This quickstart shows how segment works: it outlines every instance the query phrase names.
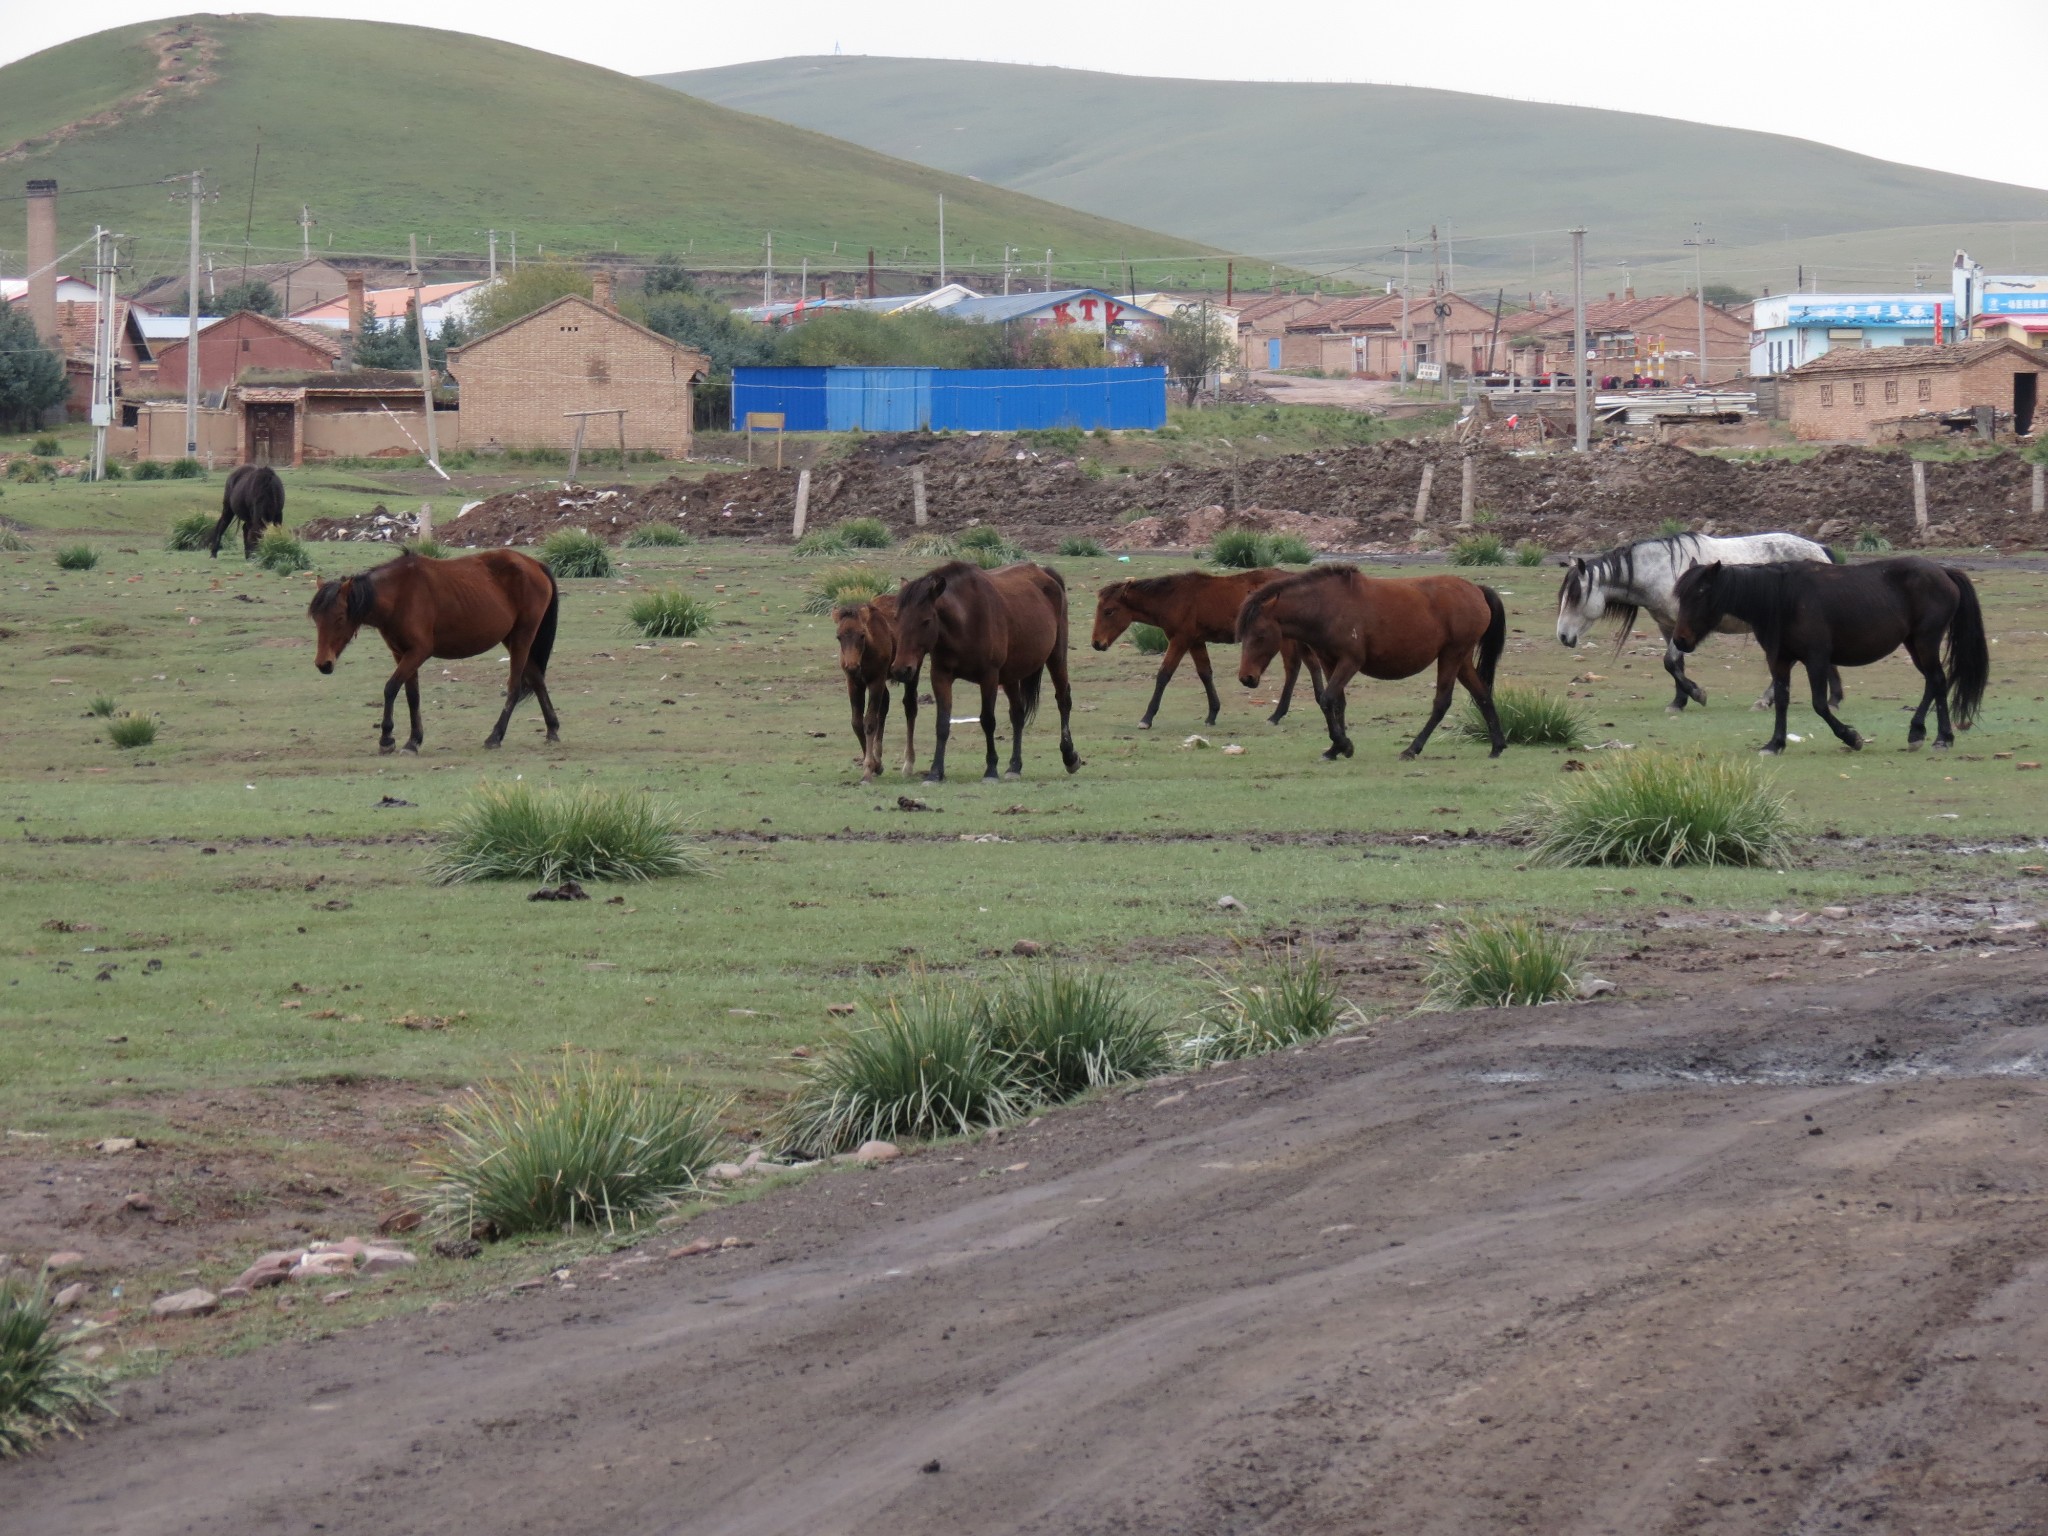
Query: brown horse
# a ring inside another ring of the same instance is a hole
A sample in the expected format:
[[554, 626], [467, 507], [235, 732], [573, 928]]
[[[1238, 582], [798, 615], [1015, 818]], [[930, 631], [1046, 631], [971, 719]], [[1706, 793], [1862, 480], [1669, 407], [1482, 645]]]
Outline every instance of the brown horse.
[[1379, 679], [1403, 679], [1436, 664], [1437, 680], [1433, 709], [1423, 729], [1399, 756], [1417, 757], [1449, 707], [1455, 683], [1462, 683], [1479, 705], [1497, 758], [1506, 744], [1492, 698], [1493, 676], [1506, 639], [1506, 618], [1500, 599], [1492, 589], [1452, 576], [1390, 579], [1367, 577], [1354, 566], [1333, 564], [1261, 588], [1246, 601], [1237, 626], [1242, 648], [1240, 682], [1252, 688], [1284, 641], [1292, 640], [1320, 659], [1327, 671], [1321, 698], [1332, 743], [1322, 757], [1353, 756], [1353, 745], [1345, 729], [1345, 686], [1358, 672]]
[[405, 688], [412, 727], [404, 751], [417, 752], [422, 740], [418, 670], [428, 658], [456, 659], [477, 656], [503, 643], [510, 655], [506, 704], [485, 746], [499, 747], [515, 705], [529, 692], [535, 694], [545, 717], [548, 742], [559, 742], [559, 723], [544, 680], [559, 615], [559, 592], [548, 568], [530, 557], [505, 548], [460, 558], [426, 560], [409, 552], [370, 571], [321, 584], [308, 607], [318, 635], [316, 669], [326, 675], [359, 629], [366, 624], [380, 632], [398, 665], [385, 686], [379, 751], [393, 752], [393, 705], [400, 686]]
[[[854, 734], [861, 747], [862, 783], [871, 782], [881, 770], [882, 743], [889, 706], [889, 682], [896, 649], [897, 597], [893, 594], [881, 594], [866, 601], [842, 605], [832, 610], [842, 667], [846, 679]], [[917, 682], [914, 678], [904, 685], [905, 744], [902, 771], [906, 776], [914, 770], [914, 729], [917, 705]]]
[[[1149, 704], [1139, 724], [1150, 729], [1167, 685], [1184, 656], [1191, 656], [1208, 700], [1207, 724], [1214, 725], [1221, 709], [1206, 645], [1235, 641], [1238, 612], [1252, 591], [1293, 574], [1278, 568], [1262, 568], [1221, 575], [1190, 571], [1168, 576], [1117, 581], [1105, 585], [1099, 592], [1092, 637], [1093, 649], [1104, 652], [1134, 621], [1151, 624], [1166, 632], [1167, 644]], [[1282, 694], [1269, 722], [1277, 724], [1288, 712], [1304, 654], [1293, 641], [1283, 641], [1280, 654], [1286, 670]], [[1313, 691], [1320, 702], [1323, 670], [1312, 656], [1307, 658]]]
[[1065, 584], [1058, 572], [1027, 562], [988, 572], [968, 562], [954, 560], [904, 585], [899, 592], [894, 679], [912, 683], [923, 660], [930, 656], [937, 716], [935, 754], [924, 780], [941, 783], [952, 714], [952, 691], [955, 678], [980, 685], [980, 720], [986, 740], [986, 779], [997, 778], [995, 697], [999, 687], [1009, 698], [1012, 736], [1010, 777], [1022, 775], [1021, 743], [1024, 726], [1035, 713], [1044, 673], [1051, 672], [1061, 721], [1060, 749], [1068, 773], [1083, 766], [1070, 737], [1072, 698], [1067, 666], [1068, 616]]

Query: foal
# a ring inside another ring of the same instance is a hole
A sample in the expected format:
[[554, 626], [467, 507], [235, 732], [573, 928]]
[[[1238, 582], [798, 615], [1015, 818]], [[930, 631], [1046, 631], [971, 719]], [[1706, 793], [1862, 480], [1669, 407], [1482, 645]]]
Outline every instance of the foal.
[[[890, 701], [888, 687], [896, 649], [897, 597], [893, 594], [880, 594], [871, 599], [834, 608], [833, 613], [841, 666], [846, 680], [854, 734], [861, 747], [862, 783], [870, 783], [881, 770], [882, 743]], [[914, 730], [917, 708], [917, 682], [914, 676], [904, 687], [905, 744], [902, 771], [907, 777], [914, 769]]]

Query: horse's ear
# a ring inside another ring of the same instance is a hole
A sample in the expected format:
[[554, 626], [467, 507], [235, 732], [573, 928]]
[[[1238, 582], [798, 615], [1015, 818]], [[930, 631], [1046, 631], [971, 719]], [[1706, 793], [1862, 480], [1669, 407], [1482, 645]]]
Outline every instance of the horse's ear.
[[947, 579], [944, 574], [938, 573], [930, 576], [930, 597], [935, 599], [942, 595], [946, 589]]

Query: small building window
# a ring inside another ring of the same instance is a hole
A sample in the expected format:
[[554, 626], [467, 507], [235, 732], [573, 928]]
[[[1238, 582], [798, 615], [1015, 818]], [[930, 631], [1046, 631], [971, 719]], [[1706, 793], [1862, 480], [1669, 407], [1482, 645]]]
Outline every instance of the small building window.
[[1819, 386], [1819, 402], [1822, 408], [1831, 408], [1834, 403], [1834, 389], [1832, 385], [1825, 383]]
[[1899, 400], [1899, 381], [1895, 379], [1887, 379], [1884, 384], [1884, 396], [1886, 404], [1896, 404]]
[[1867, 385], [1862, 382], [1853, 382], [1852, 387], [1852, 405], [1861, 406], [1867, 404]]
[[1931, 378], [1924, 377], [1917, 379], [1917, 392], [1918, 400], [1922, 402], [1930, 402], [1932, 397], [1932, 383]]

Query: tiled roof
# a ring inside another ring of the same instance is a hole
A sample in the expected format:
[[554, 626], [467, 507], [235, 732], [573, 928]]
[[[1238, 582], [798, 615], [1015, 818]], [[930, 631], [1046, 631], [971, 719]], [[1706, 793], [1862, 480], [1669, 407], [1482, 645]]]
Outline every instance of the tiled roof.
[[[1644, 298], [1621, 298], [1587, 302], [1587, 331], [1629, 331], [1671, 313], [1675, 306], [1683, 306], [1682, 318], [1691, 324], [1697, 302], [1689, 295], [1657, 295]], [[1566, 305], [1555, 309], [1527, 311], [1504, 318], [1501, 330], [1504, 336], [1567, 334], [1573, 329], [1573, 310]], [[1710, 313], [1737, 319], [1711, 302], [1706, 307]]]
[[1818, 375], [1841, 373], [1946, 370], [1968, 365], [2005, 350], [2038, 366], [2048, 367], [2048, 358], [2010, 339], [2001, 338], [1936, 347], [1925, 345], [1849, 349], [1837, 348], [1789, 372], [1786, 377], [1795, 379]]
[[[370, 318], [380, 320], [404, 317], [410, 305], [412, 292], [410, 286], [367, 290], [364, 297], [365, 312]], [[312, 323], [346, 327], [348, 320], [348, 301], [346, 295], [295, 312], [293, 319]], [[420, 292], [422, 305], [436, 305], [483, 285], [478, 279], [441, 283], [423, 284]]]
[[1298, 305], [1317, 302], [1312, 295], [1280, 292], [1238, 305], [1238, 317], [1240, 324], [1254, 324], [1276, 314], [1285, 314]]

